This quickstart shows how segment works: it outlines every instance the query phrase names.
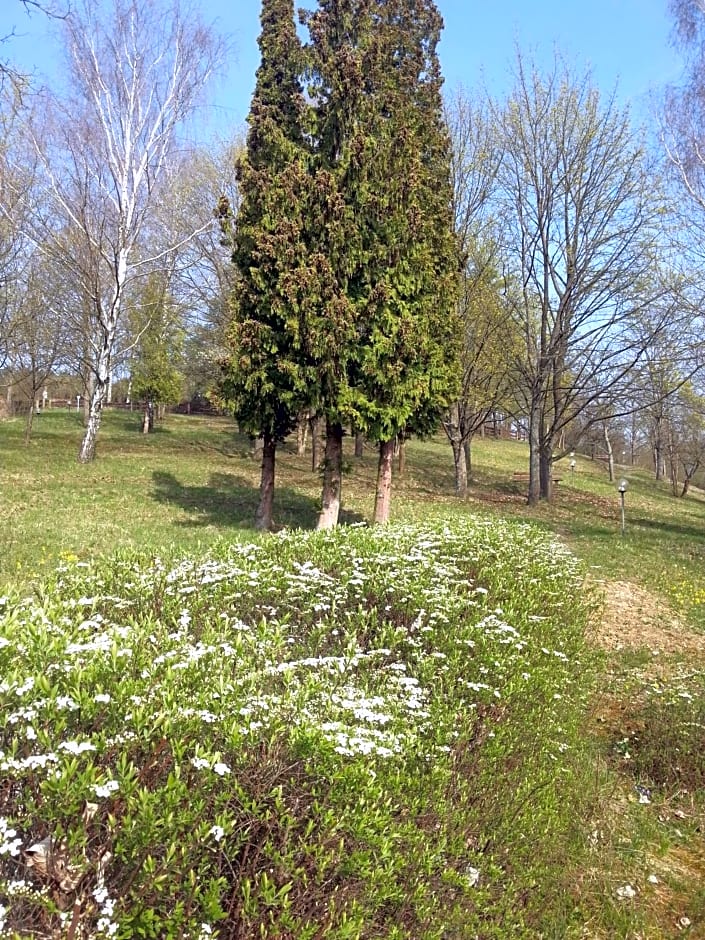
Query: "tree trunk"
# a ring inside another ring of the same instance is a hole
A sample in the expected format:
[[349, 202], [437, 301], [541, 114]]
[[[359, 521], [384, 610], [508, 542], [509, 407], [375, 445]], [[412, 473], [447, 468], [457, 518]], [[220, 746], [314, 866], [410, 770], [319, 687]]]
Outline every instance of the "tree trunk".
[[669, 462], [670, 464], [669, 473], [672, 493], [674, 496], [678, 496], [678, 468], [675, 459], [671, 458]]
[[78, 459], [80, 463], [89, 463], [95, 459], [97, 438], [102, 418], [102, 409], [107, 386], [108, 366], [108, 355], [105, 346], [101, 351], [101, 356], [98, 365], [97, 373], [90, 384], [90, 394], [88, 398], [88, 414], [85, 432], [80, 448]]
[[354, 438], [355, 442], [354, 449], [354, 454], [355, 458], [362, 458], [364, 451], [364, 436], [362, 432], [356, 431]]
[[30, 442], [33, 425], [34, 411], [35, 411], [33, 402], [31, 402], [28, 412], [27, 419], [25, 426], [24, 437], [24, 442], [27, 446]]
[[459, 496], [466, 496], [468, 485], [467, 453], [465, 449], [461, 427], [460, 402], [454, 402], [449, 408], [447, 418], [444, 422], [444, 428], [453, 452], [455, 479], [455, 493]]
[[683, 486], [680, 495], [681, 499], [686, 496], [688, 492], [690, 487], [691, 479], [689, 476], [685, 476], [683, 483]]
[[97, 386], [95, 391], [91, 396], [89, 406], [88, 420], [79, 452], [79, 462], [84, 463], [92, 462], [95, 458], [97, 437], [100, 426], [102, 414], [102, 403], [100, 390]]
[[312, 415], [309, 420], [310, 431], [311, 435], [312, 459], [312, 472], [318, 472], [321, 464], [320, 451], [320, 417]]
[[656, 422], [655, 437], [653, 449], [654, 453], [655, 477], [656, 481], [660, 481], [663, 475], [662, 444], [660, 423]]
[[379, 524], [388, 524], [390, 513], [393, 459], [395, 442], [392, 440], [379, 443], [379, 457], [377, 483], [374, 512], [374, 523]]
[[[96, 387], [96, 378], [90, 371], [85, 383], [85, 392], [83, 396], [83, 424], [86, 429], [88, 427], [91, 413], [91, 403]], [[101, 403], [101, 410], [102, 408], [102, 401]]]
[[124, 284], [126, 257], [119, 262], [117, 281], [114, 290], [114, 298], [110, 311], [100, 329], [100, 346], [95, 364], [95, 370], [88, 374], [87, 391], [88, 409], [85, 433], [80, 447], [78, 459], [80, 463], [88, 463], [95, 459], [97, 437], [101, 423], [103, 402], [104, 403], [110, 376], [112, 350], [114, 345], [120, 307], [120, 298]]
[[540, 496], [540, 442], [538, 409], [532, 407], [532, 412], [530, 416], [529, 433], [529, 471], [530, 477], [527, 497], [527, 501], [530, 506], [538, 503]]
[[451, 440], [451, 444], [453, 452], [455, 476], [455, 491], [457, 496], [463, 496], [467, 495], [468, 483], [467, 466], [464, 446], [462, 442], [458, 440]]
[[153, 402], [147, 401], [145, 405], [143, 417], [142, 430], [143, 434], [148, 434], [154, 429], [154, 407]]
[[466, 472], [468, 480], [471, 479], [472, 473], [472, 450], [471, 446], [472, 442], [472, 437], [466, 437], [463, 444], [464, 455], [465, 457]]
[[539, 469], [540, 475], [540, 497], [548, 501], [552, 500], [552, 462], [550, 452], [542, 451], [540, 455]]
[[260, 531], [269, 531], [272, 527], [273, 497], [274, 493], [275, 477], [276, 442], [266, 434], [262, 441], [262, 452], [260, 494], [259, 502], [255, 514], [255, 528]]
[[609, 481], [613, 483], [615, 478], [614, 469], [614, 456], [608, 429], [606, 421], [603, 425], [603, 435], [608, 458], [608, 467]]
[[341, 498], [342, 478], [342, 451], [343, 429], [341, 425], [327, 420], [326, 425], [326, 443], [323, 470], [322, 507], [317, 524], [317, 529], [326, 529], [335, 527], [338, 522]]
[[308, 433], [309, 419], [308, 412], [304, 411], [298, 415], [297, 426], [297, 456], [301, 457], [304, 456], [306, 448]]

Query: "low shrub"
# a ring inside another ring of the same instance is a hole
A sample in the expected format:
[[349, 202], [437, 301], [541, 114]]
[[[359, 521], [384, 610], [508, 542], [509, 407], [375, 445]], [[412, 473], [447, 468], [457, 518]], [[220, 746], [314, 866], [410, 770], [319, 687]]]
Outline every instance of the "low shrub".
[[589, 606], [581, 599], [581, 570], [559, 543], [529, 526], [469, 519], [421, 525], [283, 534], [252, 544], [224, 545], [207, 558], [174, 560], [121, 555], [96, 565], [67, 563], [32, 598], [5, 596], [0, 602], [0, 926], [10, 937], [225, 938], [371, 938], [536, 937], [542, 923], [570, 916], [570, 895], [555, 889], [566, 878], [566, 854], [581, 823], [579, 776], [585, 764], [581, 723], [591, 672], [582, 639]]
[[632, 730], [615, 745], [616, 750], [631, 772], [644, 785], [659, 787], [667, 797], [678, 790], [700, 795], [705, 788], [705, 670], [700, 666], [685, 664], [666, 680], [653, 680], [641, 690], [631, 715]]

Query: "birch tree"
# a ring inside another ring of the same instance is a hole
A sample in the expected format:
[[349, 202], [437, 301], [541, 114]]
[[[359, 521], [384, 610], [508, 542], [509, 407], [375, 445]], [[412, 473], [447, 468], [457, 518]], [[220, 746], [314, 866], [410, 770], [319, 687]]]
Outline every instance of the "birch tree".
[[680, 83], [669, 87], [666, 91], [662, 116], [663, 120], [663, 140], [670, 163], [683, 190], [689, 198], [690, 206], [700, 218], [700, 227], [705, 219], [705, 75], [703, 68], [705, 57], [705, 0], [670, 0], [669, 5], [674, 21], [673, 42], [684, 56], [684, 73]]
[[[52, 19], [61, 19], [68, 15], [69, 7], [69, 1], [50, 2], [46, 3], [41, 0], [18, 0], [17, 5], [18, 12], [23, 12], [29, 16], [34, 13], [40, 13]], [[0, 58], [0, 87], [10, 84], [17, 91], [21, 91], [28, 85], [28, 79], [19, 69], [14, 66], [9, 58]], [[16, 26], [7, 35], [0, 35], [0, 48], [9, 51], [12, 39], [16, 34]]]
[[126, 294], [131, 280], [158, 260], [143, 251], [140, 238], [156, 203], [176, 147], [178, 129], [193, 110], [206, 83], [222, 55], [222, 45], [197, 17], [158, 0], [115, 0], [108, 16], [90, 0], [80, 0], [63, 22], [70, 94], [51, 103], [48, 140], [35, 133], [54, 225], [46, 225], [43, 233], [46, 250], [61, 253], [68, 232], [77, 249], [74, 256], [64, 256], [64, 263], [71, 267], [90, 311], [90, 348], [91, 370], [87, 425], [79, 453], [81, 463], [93, 460]]

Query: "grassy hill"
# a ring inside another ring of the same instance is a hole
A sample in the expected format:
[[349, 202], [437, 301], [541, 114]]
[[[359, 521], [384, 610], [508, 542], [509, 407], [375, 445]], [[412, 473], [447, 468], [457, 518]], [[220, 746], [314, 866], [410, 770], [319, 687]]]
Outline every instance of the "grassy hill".
[[529, 509], [512, 473], [527, 466], [526, 444], [477, 440], [471, 493], [464, 501], [454, 497], [450, 448], [443, 441], [409, 442], [406, 471], [395, 483], [392, 527], [366, 529], [374, 497], [375, 453], [349, 459], [343, 498], [345, 523], [337, 533], [308, 533], [315, 521], [320, 484], [309, 459], [283, 447], [275, 509], [279, 534], [262, 539], [251, 530], [259, 471], [229, 420], [173, 416], [152, 436], [140, 435], [138, 415], [107, 412], [96, 464], [84, 468], [75, 461], [81, 429], [75, 413], [42, 414], [31, 446], [22, 446], [20, 423], [4, 422], [0, 486], [4, 591], [0, 624], [0, 763], [7, 785], [0, 789], [0, 923], [8, 936], [436, 938], [703, 936], [705, 694], [705, 502], [700, 492], [678, 501], [644, 472], [620, 467], [629, 482], [626, 533], [621, 536], [618, 496], [602, 465], [579, 457], [573, 474], [566, 466], [553, 504]]
[[[26, 580], [51, 569], [65, 554], [91, 557], [123, 546], [155, 551], [170, 546], [187, 551], [211, 544], [219, 538], [250, 538], [259, 477], [246, 440], [237, 434], [230, 420], [172, 415], [153, 436], [140, 435], [138, 414], [106, 412], [97, 463], [80, 469], [75, 461], [82, 428], [76, 413], [48, 412], [39, 418], [31, 445], [23, 447], [21, 421], [5, 422], [0, 429], [3, 438], [0, 488], [3, 502], [2, 581]], [[441, 438], [431, 442], [409, 442], [406, 474], [395, 480], [392, 516], [396, 522], [423, 519], [432, 505], [456, 513], [473, 512], [531, 520], [563, 535], [579, 555], [608, 578], [629, 578], [657, 588], [692, 621], [705, 627], [705, 495], [696, 489], [685, 501], [672, 497], [666, 484], [657, 484], [646, 471], [618, 467], [628, 480], [625, 538], [620, 537], [619, 499], [602, 463], [578, 457], [573, 475], [567, 466], [557, 465], [562, 477], [553, 505], [530, 509], [525, 505], [523, 485], [513, 482], [513, 471], [527, 468], [528, 445], [511, 441], [475, 440], [472, 493], [462, 502], [454, 496], [450, 447]], [[285, 445], [279, 457], [275, 518], [278, 526], [310, 528], [315, 524], [320, 493], [319, 477], [310, 471], [310, 457], [297, 458], [293, 445]], [[344, 523], [371, 519], [377, 457], [371, 449], [358, 461], [350, 450], [343, 495]]]

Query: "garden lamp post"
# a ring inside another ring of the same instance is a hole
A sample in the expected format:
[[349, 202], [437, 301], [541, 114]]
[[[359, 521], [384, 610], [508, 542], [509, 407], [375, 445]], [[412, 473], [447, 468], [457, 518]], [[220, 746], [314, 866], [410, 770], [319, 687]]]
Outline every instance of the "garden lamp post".
[[621, 533], [623, 537], [625, 533], [625, 494], [628, 487], [628, 483], [626, 479], [622, 478], [619, 482], [618, 487], [618, 491], [620, 495], [621, 505]]

